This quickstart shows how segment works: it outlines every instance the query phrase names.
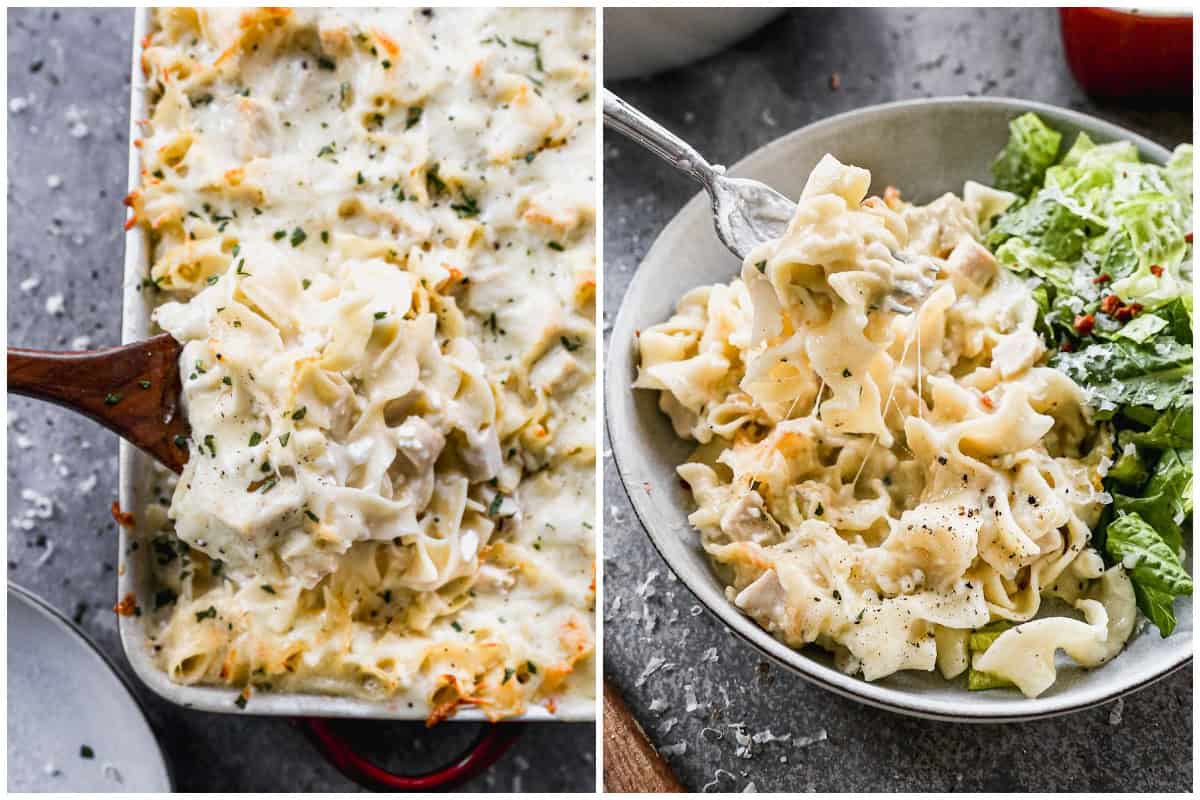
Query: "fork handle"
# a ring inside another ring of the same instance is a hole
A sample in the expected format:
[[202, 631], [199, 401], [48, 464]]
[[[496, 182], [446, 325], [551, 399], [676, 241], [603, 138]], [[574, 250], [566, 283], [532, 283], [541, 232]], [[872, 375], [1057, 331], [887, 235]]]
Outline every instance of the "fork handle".
[[689, 144], [637, 109], [627, 103], [608, 89], [604, 89], [604, 123], [643, 146], [674, 167], [698, 180], [708, 188], [719, 175], [718, 171]]

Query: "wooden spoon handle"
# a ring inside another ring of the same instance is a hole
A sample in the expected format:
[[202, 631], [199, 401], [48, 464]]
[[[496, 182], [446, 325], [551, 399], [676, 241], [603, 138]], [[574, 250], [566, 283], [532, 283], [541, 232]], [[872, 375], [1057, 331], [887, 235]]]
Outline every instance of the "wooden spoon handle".
[[682, 793], [686, 791], [663, 758], [659, 755], [613, 685], [605, 679], [603, 716], [604, 738], [603, 779], [605, 791], [616, 793], [650, 792], [657, 793]]
[[190, 429], [179, 403], [181, 388], [178, 363], [181, 347], [170, 335], [164, 334], [135, 344], [94, 351], [56, 352], [9, 348], [7, 376], [9, 392], [55, 403], [90, 417], [140, 448], [176, 472], [180, 472], [188, 457], [187, 439]]

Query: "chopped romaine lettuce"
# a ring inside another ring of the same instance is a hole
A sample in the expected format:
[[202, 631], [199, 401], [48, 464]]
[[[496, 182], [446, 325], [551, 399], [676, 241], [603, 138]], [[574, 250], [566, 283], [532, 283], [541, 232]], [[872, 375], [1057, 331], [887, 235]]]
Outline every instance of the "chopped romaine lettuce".
[[1117, 516], [1108, 526], [1106, 534], [1106, 549], [1114, 562], [1122, 564], [1130, 574], [1140, 610], [1159, 628], [1161, 636], [1168, 636], [1174, 629], [1176, 621], [1173, 610], [1173, 599], [1178, 596], [1192, 594], [1193, 588], [1192, 580], [1181, 563], [1175, 550], [1136, 512]]
[[1142, 497], [1131, 497], [1114, 492], [1114, 505], [1118, 513], [1138, 514], [1176, 553], [1183, 545], [1182, 524], [1192, 513], [1192, 502], [1191, 493], [1193, 482], [1191, 462], [1192, 450], [1169, 449], [1162, 454], [1152, 477], [1141, 491]]
[[971, 632], [968, 641], [969, 658], [968, 669], [968, 690], [976, 691], [1010, 687], [1015, 686], [1010, 680], [988, 672], [975, 669], [973, 663], [973, 655], [985, 652], [1002, 633], [1012, 627], [1010, 622], [1003, 620], [997, 620]]
[[[1174, 597], [1192, 592], [1191, 581], [1179, 558], [1184, 544], [1191, 541], [1193, 365], [1192, 360], [1192, 147], [1181, 144], [1165, 166], [1143, 162], [1132, 142], [1098, 144], [1082, 133], [1056, 164], [1059, 141], [1031, 114], [1014, 121], [1010, 141], [993, 166], [998, 185], [1018, 192], [1023, 197], [996, 220], [986, 239], [1000, 263], [1026, 281], [1040, 310], [1037, 329], [1051, 349], [1050, 365], [1063, 371], [1085, 390], [1094, 421], [1107, 421], [1115, 431], [1119, 448], [1104, 483], [1114, 500], [1092, 538], [1111, 563], [1122, 563], [1130, 570], [1139, 607], [1166, 637], [1175, 627]], [[986, 689], [990, 676], [972, 673], [970, 683]]]
[[1084, 349], [1071, 352], [1059, 352], [1051, 358], [1050, 364], [1064, 372], [1088, 392], [1090, 404], [1100, 419], [1110, 418], [1123, 406], [1145, 406], [1161, 411], [1168, 409], [1190, 407], [1192, 402], [1192, 347], [1161, 337], [1143, 345], [1117, 340], [1092, 344]]
[[993, 162], [992, 169], [996, 187], [1028, 197], [1042, 182], [1046, 169], [1055, 161], [1061, 142], [1061, 134], [1049, 128], [1034, 113], [1027, 113], [1009, 122], [1010, 138], [1006, 147]]

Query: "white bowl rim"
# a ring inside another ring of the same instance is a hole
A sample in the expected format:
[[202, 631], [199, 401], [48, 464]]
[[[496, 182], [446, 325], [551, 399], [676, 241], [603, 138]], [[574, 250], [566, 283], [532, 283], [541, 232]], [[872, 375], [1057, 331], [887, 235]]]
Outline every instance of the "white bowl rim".
[[[935, 699], [848, 675], [819, 663], [777, 640], [729, 603], [713, 606], [693, 587], [691, 571], [676, 565], [658, 539], [665, 534], [646, 525], [647, 509], [639, 493], [630, 490], [630, 479], [618, 453], [624, 446], [614, 432], [612, 409], [621, 407], [616, 393], [627, 389], [607, 377], [625, 372], [615, 368], [627, 336], [629, 306], [625, 301], [648, 277], [640, 265], [653, 258], [665, 237], [699, 206], [708, 203], [702, 191], [690, 199], [658, 233], [627, 286], [609, 337], [605, 366], [604, 413], [613, 459], [620, 481], [636, 517], [660, 557], [707, 612], [716, 617], [730, 631], [761, 654], [804, 679], [838, 695], [877, 708], [916, 717], [951, 722], [989, 723], [1033, 721], [1085, 710], [1140, 690], [1192, 663], [1190, 647], [1183, 656], [1164, 663], [1150, 675], [1131, 683], [1108, 688], [1103, 684], [1058, 696], [1014, 700], [996, 704], [980, 702], [964, 691], [962, 699], [948, 700]], [[737, 175], [801, 138], [844, 123], [854, 118], [900, 110], [966, 105], [988, 106], [1017, 113], [1029, 111], [1065, 120], [1082, 129], [1113, 139], [1126, 139], [1161, 163], [1171, 155], [1167, 148], [1123, 127], [1091, 115], [1035, 101], [1008, 97], [943, 96], [896, 101], [862, 107], [813, 122], [779, 137], [750, 152], [728, 169], [728, 174]]]

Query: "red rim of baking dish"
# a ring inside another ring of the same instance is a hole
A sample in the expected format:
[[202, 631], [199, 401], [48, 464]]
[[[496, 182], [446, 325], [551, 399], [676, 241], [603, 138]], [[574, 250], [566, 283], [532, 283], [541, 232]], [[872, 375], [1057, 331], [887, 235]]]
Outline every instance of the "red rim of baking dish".
[[456, 787], [477, 776], [496, 762], [519, 737], [522, 727], [520, 723], [488, 724], [467, 749], [447, 764], [425, 772], [407, 775], [393, 773], [377, 765], [354, 749], [343, 737], [333, 731], [327, 718], [301, 718], [296, 720], [313, 744], [333, 766], [349, 779], [364, 787], [375, 791], [398, 792], [445, 791]]

